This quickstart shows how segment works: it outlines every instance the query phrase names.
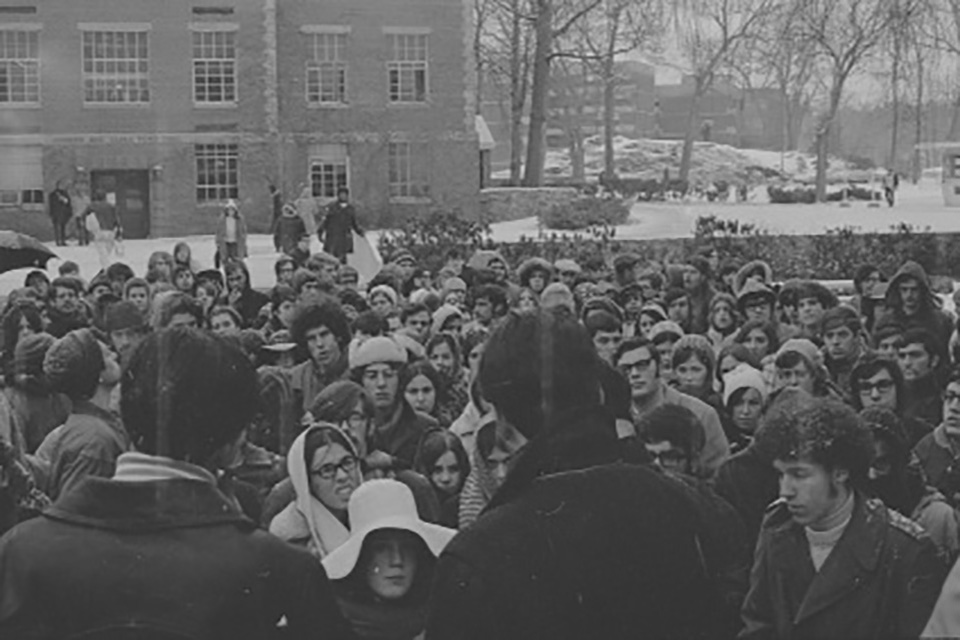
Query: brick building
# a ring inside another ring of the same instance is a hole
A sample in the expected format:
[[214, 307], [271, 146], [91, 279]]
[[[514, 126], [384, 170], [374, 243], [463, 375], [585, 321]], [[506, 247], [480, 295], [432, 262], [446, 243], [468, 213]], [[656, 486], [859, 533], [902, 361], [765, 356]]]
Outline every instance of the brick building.
[[223, 201], [237, 199], [253, 230], [267, 231], [271, 216], [269, 182], [280, 185], [286, 198], [293, 201], [305, 184], [321, 199], [332, 198], [339, 185], [348, 185], [363, 217], [380, 224], [432, 207], [456, 208], [474, 215], [480, 175], [469, 39], [470, 3], [466, 0], [231, 0], [208, 5], [182, 0], [46, 0], [39, 2], [0, 0], [0, 228], [30, 227], [44, 210], [43, 197], [61, 180], [86, 182], [116, 202], [129, 237], [211, 233]]

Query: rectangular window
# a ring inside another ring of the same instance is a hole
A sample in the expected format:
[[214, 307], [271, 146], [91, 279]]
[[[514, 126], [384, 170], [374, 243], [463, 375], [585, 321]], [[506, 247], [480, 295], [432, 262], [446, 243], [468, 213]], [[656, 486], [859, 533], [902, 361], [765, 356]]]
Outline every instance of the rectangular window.
[[428, 82], [428, 63], [427, 34], [390, 34], [392, 57], [388, 65], [389, 87], [389, 101], [395, 103], [418, 103], [426, 101]]
[[83, 31], [82, 42], [84, 104], [144, 104], [150, 102], [148, 32], [144, 31]]
[[0, 104], [38, 104], [40, 99], [39, 31], [0, 30]]
[[194, 102], [200, 104], [235, 104], [237, 100], [236, 83], [236, 48], [234, 31], [193, 31], [193, 42]]
[[42, 146], [3, 145], [3, 162], [0, 162], [0, 207], [21, 207], [25, 209], [42, 210], [44, 201], [42, 159]]
[[425, 198], [430, 196], [430, 192], [427, 168], [428, 148], [425, 143], [401, 142], [389, 143], [388, 155], [389, 183], [390, 198]]
[[313, 196], [325, 199], [334, 199], [339, 188], [348, 186], [348, 153], [346, 145], [338, 144], [321, 145], [311, 151], [310, 170], [310, 182]]
[[238, 156], [238, 144], [223, 143], [225, 144], [195, 144], [197, 203], [214, 203], [238, 198]]
[[311, 37], [312, 50], [310, 59], [307, 63], [306, 85], [308, 104], [346, 104], [347, 65], [344, 60], [344, 52], [346, 44], [346, 33], [313, 33]]

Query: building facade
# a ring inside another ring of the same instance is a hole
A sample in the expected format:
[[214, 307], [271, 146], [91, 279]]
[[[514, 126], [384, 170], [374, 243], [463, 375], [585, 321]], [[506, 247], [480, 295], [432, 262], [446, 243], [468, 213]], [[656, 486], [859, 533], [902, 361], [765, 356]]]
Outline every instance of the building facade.
[[211, 233], [224, 201], [237, 200], [253, 231], [268, 231], [272, 218], [269, 185], [279, 186], [286, 200], [295, 200], [306, 186], [320, 200], [333, 199], [339, 186], [348, 186], [367, 224], [386, 224], [435, 206], [474, 214], [480, 175], [469, 39], [470, 3], [464, 0], [240, 0], [208, 6], [181, 0], [47, 0], [31, 5], [0, 0], [0, 226], [11, 229], [45, 211], [44, 197], [60, 180], [83, 183], [117, 204], [128, 238]]

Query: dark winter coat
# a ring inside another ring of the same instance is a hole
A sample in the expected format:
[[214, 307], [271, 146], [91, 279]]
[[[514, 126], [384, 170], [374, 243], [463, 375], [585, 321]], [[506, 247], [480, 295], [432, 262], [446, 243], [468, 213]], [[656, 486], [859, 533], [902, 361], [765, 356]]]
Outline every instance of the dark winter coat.
[[[939, 300], [932, 291], [928, 277], [922, 266], [912, 261], [906, 261], [890, 281], [886, 294], [885, 303], [896, 322], [903, 327], [904, 331], [915, 328], [925, 329], [938, 338], [942, 349], [941, 353], [945, 355], [954, 326], [948, 314], [941, 310]], [[913, 278], [917, 280], [921, 289], [922, 302], [920, 311], [912, 316], [908, 317], [903, 314], [899, 288], [900, 282], [907, 278]]]
[[324, 251], [338, 258], [342, 258], [353, 251], [353, 242], [352, 231], [362, 235], [362, 231], [358, 223], [355, 210], [352, 204], [341, 205], [338, 201], [329, 205], [321, 230], [323, 235]]
[[[100, 637], [134, 637], [115, 635], [118, 629], [165, 632], [165, 637], [206, 639], [349, 638], [353, 636], [337, 606], [323, 568], [312, 556], [254, 528], [212, 484], [196, 480], [165, 480], [145, 482], [125, 482], [90, 478], [39, 517], [16, 527], [0, 543], [0, 638], [76, 638], [97, 631]], [[276, 625], [285, 616], [287, 625], [282, 637]]]
[[840, 639], [917, 638], [928, 620], [940, 590], [944, 572], [933, 545], [919, 526], [875, 500], [868, 500], [858, 495], [850, 522], [819, 572], [815, 571], [803, 527], [793, 521], [785, 503], [778, 503], [766, 517], [756, 551], [750, 589], [743, 609], [744, 629], [740, 638], [790, 640], [835, 638]]
[[49, 214], [54, 221], [67, 221], [73, 216], [73, 212], [69, 193], [65, 190], [61, 189], [55, 189], [50, 192], [48, 200]]
[[917, 418], [931, 425], [938, 425], [942, 421], [943, 413], [943, 400], [941, 394], [941, 387], [936, 373], [930, 373], [914, 381], [905, 383], [902, 405], [902, 418]]
[[129, 438], [120, 421], [119, 417], [88, 402], [77, 402], [64, 424], [51, 432], [38, 449], [36, 458], [48, 466], [46, 477], [38, 484], [54, 500], [66, 495], [89, 476], [108, 478], [113, 476], [119, 456], [130, 449]]
[[771, 462], [760, 453], [754, 443], [727, 460], [720, 466], [715, 479], [715, 489], [718, 495], [727, 501], [737, 512], [745, 525], [750, 548], [754, 547], [768, 506], [777, 499], [779, 491], [778, 475]]
[[714, 638], [723, 612], [723, 597], [712, 558], [714, 527], [703, 527], [699, 505], [688, 487], [647, 467], [616, 461], [620, 447], [612, 418], [599, 407], [566, 415], [531, 441], [497, 494], [477, 521], [454, 538], [439, 558], [426, 639], [509, 639], [548, 638], [554, 640], [593, 638]]
[[55, 307], [49, 306], [46, 311], [49, 323], [45, 331], [56, 338], [61, 338], [71, 331], [81, 328], [88, 327], [90, 323], [81, 306], [78, 310], [71, 314], [65, 314], [59, 311]]
[[927, 482], [941, 492], [954, 507], [960, 506], [960, 448], [948, 436], [944, 426], [940, 425], [918, 442], [913, 451], [921, 466]]
[[401, 399], [402, 407], [398, 415], [388, 424], [373, 427], [368, 434], [367, 448], [370, 452], [381, 451], [390, 455], [394, 460], [393, 468], [398, 470], [412, 468], [420, 442], [424, 433], [430, 429], [440, 426], [435, 419], [425, 414], [415, 411], [405, 400]]
[[291, 255], [296, 248], [299, 241], [306, 231], [306, 228], [302, 218], [296, 215], [282, 215], [276, 220], [274, 234], [276, 243], [283, 254]]

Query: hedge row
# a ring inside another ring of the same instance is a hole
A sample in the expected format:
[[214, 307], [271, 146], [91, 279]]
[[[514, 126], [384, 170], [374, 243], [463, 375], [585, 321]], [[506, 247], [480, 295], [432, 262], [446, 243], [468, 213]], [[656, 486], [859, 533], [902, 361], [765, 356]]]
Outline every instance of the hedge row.
[[767, 235], [749, 224], [719, 220], [712, 216], [698, 218], [695, 237], [690, 238], [651, 240], [618, 240], [614, 230], [595, 229], [571, 234], [550, 233], [543, 239], [521, 238], [519, 242], [497, 244], [488, 241], [486, 227], [439, 214], [420, 222], [414, 230], [404, 229], [382, 238], [380, 249], [386, 259], [401, 248], [411, 251], [425, 268], [435, 271], [441, 268], [450, 249], [458, 246], [466, 257], [479, 248], [497, 248], [511, 265], [517, 265], [528, 257], [539, 256], [551, 261], [564, 257], [573, 258], [582, 264], [603, 262], [609, 266], [617, 253], [635, 252], [650, 260], [665, 262], [683, 261], [707, 245], [716, 247], [722, 256], [742, 264], [755, 259], [762, 259], [770, 264], [777, 278], [850, 279], [859, 265], [874, 264], [889, 276], [906, 260], [918, 261], [930, 274], [960, 277], [960, 233], [936, 234], [919, 230], [902, 223], [888, 233], [859, 233], [856, 228], [847, 227], [831, 230], [822, 235], [808, 236]]

